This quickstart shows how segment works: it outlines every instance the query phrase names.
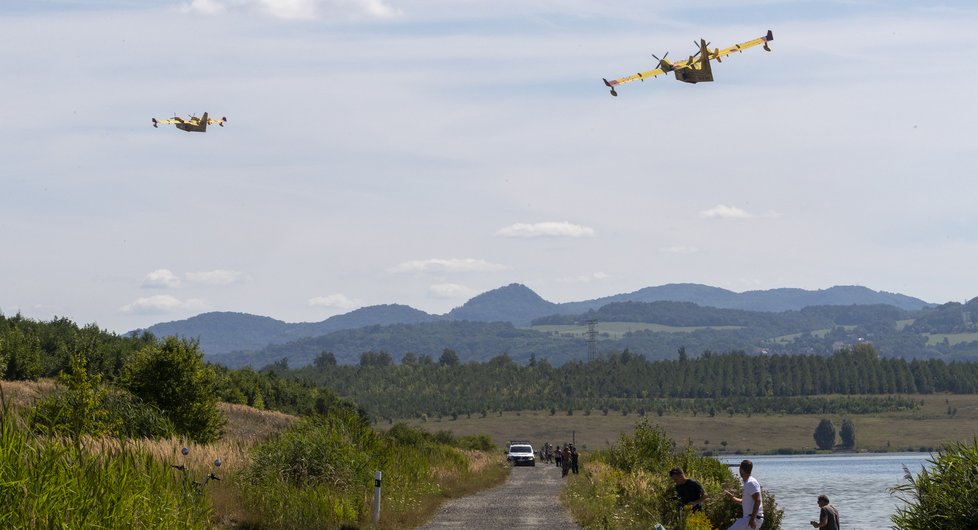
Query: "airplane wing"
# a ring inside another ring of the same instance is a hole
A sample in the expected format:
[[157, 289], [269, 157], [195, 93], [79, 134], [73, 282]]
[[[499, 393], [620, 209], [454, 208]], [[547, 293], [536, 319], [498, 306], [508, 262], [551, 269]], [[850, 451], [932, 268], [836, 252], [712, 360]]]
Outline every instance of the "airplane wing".
[[[613, 87], [635, 81], [643, 81], [647, 78], [654, 78], [660, 75], [669, 73], [661, 68], [638, 73], [609, 81], [604, 78], [604, 83], [610, 88], [612, 96], [618, 96]], [[690, 65], [689, 61], [684, 60], [672, 64], [672, 70], [688, 68]]]
[[765, 50], [770, 51], [770, 49], [767, 44], [770, 41], [774, 40], [773, 34], [770, 29], [765, 36], [742, 43], [736, 44], [732, 46], [715, 52], [710, 54], [710, 59], [718, 59], [737, 52], [741, 52], [746, 49], [759, 45], [763, 45]]
[[214, 124], [216, 123], [223, 127], [223, 124], [228, 121], [226, 117], [219, 118], [221, 119], [208, 118], [207, 121], [208, 124]]
[[610, 81], [605, 80], [606, 85], [612, 87], [634, 81], [640, 80], [644, 81], [644, 79], [650, 77], [654, 78], [665, 73], [661, 68], [656, 68], [656, 69], [638, 73]]
[[152, 119], [153, 127], [157, 129], [159, 124], [181, 124], [185, 121], [178, 117], [171, 118], [173, 119], [158, 120], [155, 118]]

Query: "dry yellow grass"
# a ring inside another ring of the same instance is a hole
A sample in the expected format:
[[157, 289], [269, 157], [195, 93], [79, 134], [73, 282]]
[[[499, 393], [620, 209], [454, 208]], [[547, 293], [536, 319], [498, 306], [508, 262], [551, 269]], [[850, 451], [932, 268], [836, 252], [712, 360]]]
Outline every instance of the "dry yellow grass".
[[53, 391], [56, 387], [57, 383], [52, 379], [42, 379], [37, 381], [0, 381], [0, 391], [6, 404], [18, 410], [31, 406], [39, 399]]

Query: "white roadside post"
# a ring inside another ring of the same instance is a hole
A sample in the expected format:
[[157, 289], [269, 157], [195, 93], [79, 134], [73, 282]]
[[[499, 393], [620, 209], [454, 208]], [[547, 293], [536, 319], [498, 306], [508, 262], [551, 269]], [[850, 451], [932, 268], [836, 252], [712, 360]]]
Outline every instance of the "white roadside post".
[[379, 523], [380, 515], [381, 490], [382, 472], [380, 471], [376, 471], [375, 476], [375, 488], [374, 492], [373, 515], [373, 523], [375, 524]]

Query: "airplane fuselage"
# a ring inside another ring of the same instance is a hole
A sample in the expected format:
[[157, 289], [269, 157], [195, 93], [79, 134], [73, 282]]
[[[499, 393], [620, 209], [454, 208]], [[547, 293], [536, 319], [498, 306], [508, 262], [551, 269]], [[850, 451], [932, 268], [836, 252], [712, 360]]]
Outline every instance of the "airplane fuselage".
[[198, 124], [186, 123], [174, 124], [179, 129], [189, 132], [206, 132], [206, 125]]
[[691, 56], [688, 61], [689, 67], [680, 69], [673, 70], [675, 76], [677, 80], [688, 83], [709, 82], [713, 81], [712, 69], [710, 65], [710, 52], [705, 39], [701, 39], [700, 45], [699, 58], [698, 62], [694, 62], [696, 56]]

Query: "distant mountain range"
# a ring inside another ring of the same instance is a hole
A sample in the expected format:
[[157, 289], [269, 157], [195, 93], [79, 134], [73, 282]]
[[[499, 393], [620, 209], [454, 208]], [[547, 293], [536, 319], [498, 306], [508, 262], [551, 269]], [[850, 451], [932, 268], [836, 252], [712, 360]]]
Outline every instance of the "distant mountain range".
[[257, 352], [268, 347], [371, 326], [411, 325], [443, 321], [506, 322], [516, 327], [527, 327], [536, 319], [557, 315], [576, 315], [593, 311], [610, 304], [624, 302], [690, 302], [702, 307], [768, 312], [797, 311], [809, 306], [886, 305], [909, 311], [935, 306], [920, 299], [900, 294], [877, 291], [858, 286], [838, 286], [816, 291], [786, 288], [738, 293], [724, 289], [697, 284], [668, 284], [586, 301], [559, 303], [548, 302], [523, 284], [511, 284], [478, 295], [444, 315], [434, 315], [403, 305], [393, 304], [366, 307], [316, 323], [288, 323], [268, 317], [234, 312], [208, 312], [183, 320], [156, 324], [146, 329], [157, 336], [178, 336], [197, 339], [203, 352], [208, 356], [217, 356], [233, 352]]

